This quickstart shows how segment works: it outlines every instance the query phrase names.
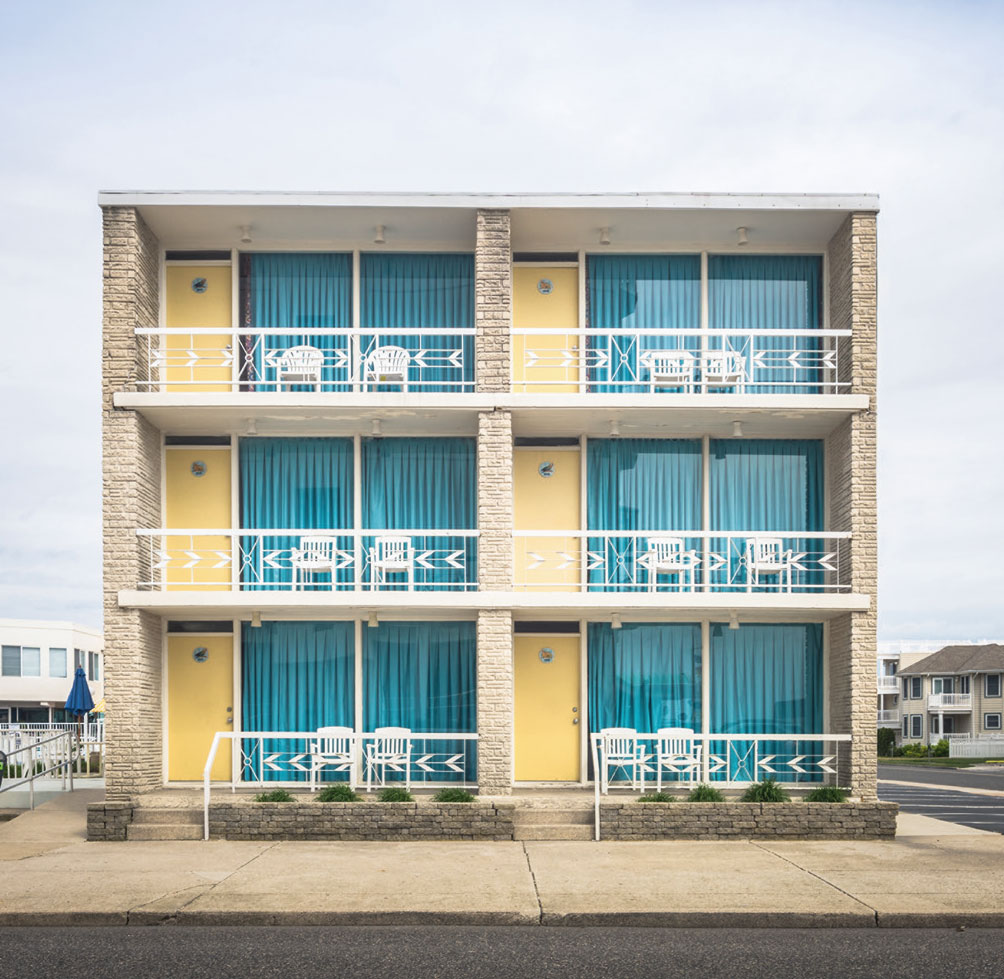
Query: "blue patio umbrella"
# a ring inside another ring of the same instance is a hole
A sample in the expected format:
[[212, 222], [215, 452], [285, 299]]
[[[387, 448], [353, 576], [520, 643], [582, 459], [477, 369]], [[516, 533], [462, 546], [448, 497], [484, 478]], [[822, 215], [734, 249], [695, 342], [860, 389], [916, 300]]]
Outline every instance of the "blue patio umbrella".
[[65, 710], [78, 716], [88, 713], [95, 705], [87, 683], [85, 672], [82, 667], [77, 667], [70, 693], [65, 703]]

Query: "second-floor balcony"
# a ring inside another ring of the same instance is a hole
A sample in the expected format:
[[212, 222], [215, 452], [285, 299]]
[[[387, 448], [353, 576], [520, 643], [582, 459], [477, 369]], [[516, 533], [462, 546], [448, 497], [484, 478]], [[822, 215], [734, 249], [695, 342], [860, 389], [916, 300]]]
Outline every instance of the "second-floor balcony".
[[879, 675], [877, 678], [877, 689], [879, 693], [886, 694], [898, 694], [900, 687], [900, 681], [898, 677], [894, 675]]
[[882, 727], [888, 725], [892, 725], [897, 726], [900, 722], [901, 715], [898, 709], [890, 709], [878, 710], [877, 715], [877, 726]]
[[972, 710], [972, 693], [942, 693], [933, 693], [928, 696], [928, 710]]

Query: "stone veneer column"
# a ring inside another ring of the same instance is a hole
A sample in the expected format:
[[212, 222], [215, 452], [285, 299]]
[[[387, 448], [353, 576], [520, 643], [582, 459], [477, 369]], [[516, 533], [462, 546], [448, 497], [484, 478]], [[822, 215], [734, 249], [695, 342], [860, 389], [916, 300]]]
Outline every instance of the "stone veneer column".
[[135, 389], [138, 372], [145, 370], [145, 359], [133, 331], [137, 326], [158, 324], [159, 244], [133, 207], [103, 207], [103, 346], [102, 397], [104, 633], [105, 692], [109, 707], [106, 729], [106, 799], [118, 801], [162, 785], [162, 632], [160, 619], [150, 613], [118, 607], [117, 591], [136, 588], [142, 575], [149, 575], [149, 561], [143, 561], [135, 530], [160, 525], [161, 440], [159, 431], [136, 412], [113, 408], [112, 399], [114, 392]]
[[475, 261], [476, 391], [481, 392], [509, 392], [511, 377], [510, 332], [512, 317], [512, 287], [510, 221], [510, 212], [506, 210], [478, 210], [477, 218]]
[[829, 626], [829, 668], [830, 730], [853, 735], [850, 758], [841, 765], [841, 775], [863, 799], [876, 799], [877, 758], [876, 743], [877, 555], [876, 455], [877, 449], [876, 401], [877, 383], [877, 249], [876, 214], [850, 213], [829, 244], [830, 294], [830, 327], [851, 330], [853, 334], [840, 350], [840, 379], [851, 381], [851, 393], [869, 395], [869, 408], [852, 415], [826, 439], [826, 461], [831, 529], [853, 534], [846, 554], [842, 554], [841, 581], [850, 584], [854, 593], [867, 595], [872, 599], [868, 612], [847, 613], [834, 619]]

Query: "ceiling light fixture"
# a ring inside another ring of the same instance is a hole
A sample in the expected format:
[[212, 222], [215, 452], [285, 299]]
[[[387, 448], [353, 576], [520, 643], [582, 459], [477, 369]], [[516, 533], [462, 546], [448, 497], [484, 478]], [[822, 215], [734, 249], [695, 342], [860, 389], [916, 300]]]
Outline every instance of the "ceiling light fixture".
[[256, 419], [254, 418], [249, 418], [247, 421], [247, 425], [246, 434], [250, 436], [257, 434]]
[[381, 420], [378, 418], [373, 418], [371, 425], [371, 433], [374, 437], [378, 437], [382, 435]]
[[612, 630], [617, 630], [621, 629], [622, 625], [620, 615], [616, 613], [611, 615], [611, 626]]
[[610, 424], [609, 433], [611, 437], [617, 437], [620, 435], [619, 422], [617, 419], [611, 419]]
[[254, 628], [260, 628], [262, 623], [261, 615], [261, 611], [253, 611], [251, 614], [251, 626]]
[[385, 226], [381, 224], [376, 226], [375, 231], [375, 236], [373, 240], [375, 244], [385, 244], [386, 240], [385, 237]]
[[734, 438], [743, 438], [743, 426], [741, 420], [734, 420], [732, 426], [732, 434]]
[[599, 245], [607, 246], [611, 244], [610, 234], [610, 230], [608, 227], [600, 228], [600, 232]]
[[737, 630], [740, 628], [737, 613], [733, 612], [730, 617], [729, 622], [729, 630]]
[[739, 227], [736, 229], [737, 235], [737, 245], [742, 246], [748, 244], [748, 227]]
[[251, 225], [246, 225], [244, 226], [240, 226], [241, 235], [240, 242], [243, 244], [250, 244], [253, 240], [251, 234]]
[[370, 612], [368, 617], [367, 624], [369, 628], [377, 628], [379, 624], [378, 616], [375, 610]]

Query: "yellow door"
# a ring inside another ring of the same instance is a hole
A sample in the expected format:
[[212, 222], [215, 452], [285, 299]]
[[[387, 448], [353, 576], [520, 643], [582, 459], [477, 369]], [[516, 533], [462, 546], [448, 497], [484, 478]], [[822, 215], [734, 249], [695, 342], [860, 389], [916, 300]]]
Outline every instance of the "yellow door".
[[578, 329], [578, 267], [545, 267], [516, 265], [513, 272], [513, 325], [518, 328], [555, 330], [552, 334], [513, 337], [514, 390], [518, 393], [572, 393], [578, 390], [576, 382], [580, 380], [577, 337], [560, 331]]
[[515, 776], [516, 781], [578, 781], [580, 777], [580, 656], [578, 636], [544, 636], [516, 635], [514, 644]]
[[[199, 635], [177, 634], [168, 636], [168, 778], [172, 781], [202, 780], [204, 768], [215, 732], [233, 730], [233, 638], [229, 635]], [[220, 745], [212, 772], [213, 780], [229, 780], [231, 776], [231, 748], [229, 741]]]
[[[514, 450], [514, 526], [517, 531], [545, 530], [550, 531], [579, 530], [581, 526], [580, 499], [580, 453], [579, 449], [522, 447]], [[578, 591], [581, 580], [580, 557], [583, 541], [574, 537], [530, 537], [516, 536], [515, 541], [515, 582], [517, 590], [541, 590]]]
[[[165, 326], [172, 328], [222, 328], [229, 331], [232, 320], [232, 266], [200, 266], [186, 265], [167, 265], [165, 287]], [[167, 391], [181, 392], [230, 390], [233, 369], [229, 361], [230, 334], [181, 334], [167, 336], [164, 344], [167, 364], [161, 378], [168, 381]]]

